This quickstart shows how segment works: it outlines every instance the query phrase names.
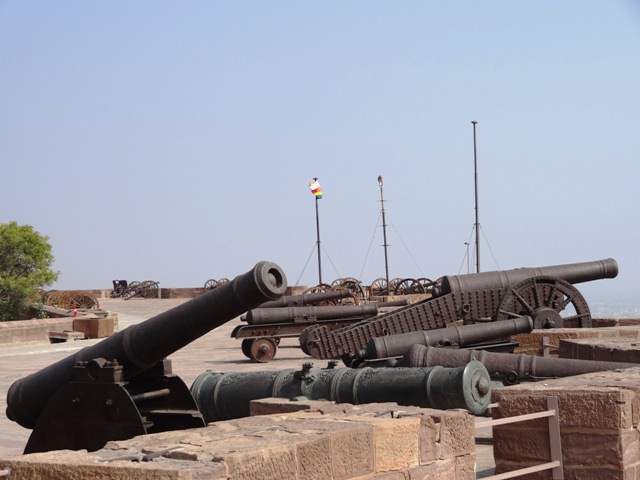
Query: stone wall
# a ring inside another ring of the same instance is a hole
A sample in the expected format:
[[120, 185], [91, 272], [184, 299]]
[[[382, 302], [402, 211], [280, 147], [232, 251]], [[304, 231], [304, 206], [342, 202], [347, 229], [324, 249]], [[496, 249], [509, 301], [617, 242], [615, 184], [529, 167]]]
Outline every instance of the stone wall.
[[[534, 383], [522, 384], [494, 390], [493, 401], [499, 403], [499, 407], [491, 410], [494, 418], [510, 417], [546, 410], [546, 400], [548, 396], [557, 396], [559, 404], [562, 454], [565, 480], [628, 480], [640, 478], [640, 435], [638, 431], [640, 412], [640, 367], [612, 372], [601, 372]], [[494, 427], [493, 432], [496, 474], [523, 468], [550, 461], [550, 448], [548, 432], [548, 420], [544, 418]], [[532, 479], [551, 479], [550, 470], [529, 475], [521, 478]]]
[[[255, 416], [211, 424], [203, 428], [145, 435], [128, 440], [110, 442], [102, 449], [93, 453], [65, 451], [31, 454], [0, 461], [0, 469], [11, 469], [11, 480], [34, 478], [45, 480], [62, 478], [147, 479], [321, 480], [340, 479], [414, 480], [435, 478], [468, 480], [475, 479], [475, 421], [468, 412], [459, 410], [444, 411], [414, 407], [400, 407], [395, 404], [373, 404], [356, 406], [326, 402], [291, 402], [281, 399], [267, 399], [254, 402], [251, 409], [255, 412], [290, 410], [292, 404], [301, 411]], [[143, 462], [145, 454], [155, 458]]]
[[526, 334], [521, 334], [510, 337], [511, 341], [518, 343], [518, 347], [513, 352], [542, 356], [544, 355], [544, 347], [545, 337], [549, 346], [548, 351], [549, 356], [555, 357], [559, 356], [560, 341], [572, 339], [590, 339], [595, 343], [613, 339], [620, 339], [640, 341], [640, 327], [636, 326], [619, 327], [577, 328], [538, 329]]
[[76, 317], [67, 317], [0, 322], [0, 345], [9, 344], [49, 343], [51, 332], [80, 332], [84, 334], [84, 338], [104, 338], [112, 335], [117, 327], [117, 314], [109, 312], [100, 312], [100, 314], [82, 314]]

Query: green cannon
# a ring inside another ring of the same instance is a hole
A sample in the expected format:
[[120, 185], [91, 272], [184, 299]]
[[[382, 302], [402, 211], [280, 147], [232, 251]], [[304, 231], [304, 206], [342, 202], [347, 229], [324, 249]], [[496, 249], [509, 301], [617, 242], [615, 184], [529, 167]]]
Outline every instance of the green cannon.
[[211, 422], [249, 416], [251, 400], [274, 397], [293, 399], [326, 400], [341, 403], [357, 404], [393, 402], [400, 404], [442, 409], [463, 408], [475, 414], [482, 414], [488, 407], [491, 395], [491, 381], [486, 369], [480, 362], [470, 362], [463, 367], [451, 368], [438, 367], [428, 368], [336, 368], [312, 369], [309, 362], [299, 371], [289, 369], [278, 371], [235, 373], [206, 372], [198, 376], [191, 386], [191, 391], [206, 421]]

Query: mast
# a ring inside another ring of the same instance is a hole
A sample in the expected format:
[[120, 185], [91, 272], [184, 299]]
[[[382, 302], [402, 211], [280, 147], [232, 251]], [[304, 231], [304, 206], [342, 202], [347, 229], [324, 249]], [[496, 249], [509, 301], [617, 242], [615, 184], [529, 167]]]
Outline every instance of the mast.
[[477, 121], [472, 121], [473, 127], [474, 158], [474, 170], [475, 192], [475, 221], [476, 251], [476, 272], [479, 273], [480, 271], [480, 228], [479, 217], [478, 194], [478, 181], [477, 158], [476, 133], [476, 129]]
[[388, 289], [390, 288], [389, 283], [389, 277], [388, 254], [387, 250], [388, 244], [387, 245], [386, 227], [385, 210], [384, 206], [383, 185], [383, 179], [382, 175], [378, 175], [378, 182], [380, 189], [381, 206], [383, 233], [383, 238], [384, 242], [383, 245], [384, 249], [385, 265], [385, 276], [387, 288]]

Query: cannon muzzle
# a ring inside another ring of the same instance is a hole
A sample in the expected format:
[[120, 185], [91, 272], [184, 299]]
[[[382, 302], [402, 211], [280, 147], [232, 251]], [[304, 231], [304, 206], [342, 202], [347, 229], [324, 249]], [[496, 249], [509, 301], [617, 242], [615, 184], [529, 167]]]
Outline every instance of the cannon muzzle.
[[148, 370], [171, 354], [217, 327], [266, 301], [278, 299], [286, 292], [287, 284], [285, 273], [274, 263], [264, 261], [258, 263], [253, 269], [230, 282], [141, 323], [133, 325], [92, 346], [88, 347], [12, 384], [7, 394], [7, 417], [26, 428], [33, 429], [49, 399], [64, 385], [73, 380], [73, 367], [80, 362], [90, 362], [96, 359], [114, 361], [122, 367], [122, 379], [127, 380]]

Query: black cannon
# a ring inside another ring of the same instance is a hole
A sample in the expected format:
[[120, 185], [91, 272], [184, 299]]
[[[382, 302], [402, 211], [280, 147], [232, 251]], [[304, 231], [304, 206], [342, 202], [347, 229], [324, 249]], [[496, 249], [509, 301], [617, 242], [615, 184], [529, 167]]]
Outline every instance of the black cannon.
[[86, 348], [12, 384], [7, 394], [7, 417], [26, 428], [33, 429], [24, 453], [64, 449], [85, 449], [92, 451], [102, 448], [107, 441], [130, 438], [141, 434], [203, 426], [204, 422], [192, 396], [180, 378], [172, 374], [170, 362], [166, 357], [203, 335], [261, 303], [281, 297], [287, 288], [285, 273], [274, 263], [260, 261], [253, 269], [224, 285], [143, 322], [129, 327], [94, 345]]
[[452, 369], [440, 367], [428, 368], [367, 368], [363, 369], [341, 368], [311, 369], [311, 364], [305, 364], [300, 371], [289, 369], [280, 371], [241, 373], [228, 373], [206, 372], [197, 377], [191, 387], [191, 392], [207, 422], [244, 417], [249, 415], [251, 400], [272, 397], [295, 399], [326, 400], [342, 403], [356, 404], [394, 402], [399, 404], [442, 409], [463, 408], [475, 414], [482, 414], [489, 405], [491, 394], [491, 381], [486, 369], [480, 362], [470, 362], [465, 366]]
[[422, 345], [414, 345], [395, 365], [399, 367], [427, 367], [441, 366], [449, 368], [456, 368], [467, 364], [472, 361], [479, 361], [485, 366], [492, 377], [500, 379], [504, 384], [510, 385], [518, 382], [571, 376], [601, 371], [608, 371], [626, 368], [638, 367], [638, 364], [628, 363], [545, 357], [524, 354], [500, 353], [469, 349], [454, 349], [430, 347]]
[[[378, 303], [369, 303], [358, 305], [324, 305], [276, 306], [281, 301], [269, 302], [247, 312], [241, 319], [249, 325], [237, 325], [231, 333], [231, 338], [242, 339], [241, 349], [244, 355], [251, 360], [262, 363], [268, 362], [275, 357], [281, 338], [297, 338], [303, 330], [311, 324], [320, 324], [329, 329], [334, 329], [354, 324], [363, 320], [373, 317], [379, 313], [379, 307], [387, 309], [407, 305], [407, 299], [390, 302]], [[306, 300], [318, 299], [326, 299], [325, 293], [332, 294], [336, 292], [329, 292], [311, 293], [304, 296]], [[343, 298], [334, 296], [330, 298]], [[294, 302], [300, 301], [294, 298]]]
[[243, 319], [250, 325], [260, 325], [278, 323], [315, 323], [319, 321], [341, 318], [349, 318], [356, 317], [361, 319], [368, 317], [378, 315], [378, 305], [374, 303], [359, 305], [331, 306], [308, 306], [286, 307], [262, 308], [253, 309], [244, 314]]
[[357, 299], [349, 289], [345, 288], [336, 289], [319, 292], [308, 292], [296, 295], [286, 295], [277, 300], [266, 302], [260, 305], [259, 308], [288, 307], [294, 307], [308, 305], [313, 305], [324, 304], [322, 305], [343, 303], [343, 301], [348, 301], [352, 303], [358, 303]]
[[402, 357], [415, 345], [442, 347], [467, 347], [479, 344], [484, 344], [522, 333], [528, 333], [536, 327], [532, 318], [527, 316], [497, 321], [486, 324], [478, 324], [454, 326], [425, 331], [417, 331], [372, 338], [368, 342], [363, 350], [357, 352], [354, 362], [359, 363], [366, 360]]
[[591, 327], [591, 317], [587, 301], [572, 284], [606, 278], [614, 278], [618, 272], [618, 266], [614, 258], [596, 261], [534, 268], [522, 268], [510, 270], [441, 277], [433, 287], [433, 296], [392, 312], [376, 316], [368, 321], [338, 329], [330, 330], [320, 325], [309, 327], [300, 334], [301, 348], [315, 358], [341, 358], [350, 360], [371, 338], [413, 331], [443, 328], [454, 322], [466, 324], [489, 322], [522, 316], [530, 316], [536, 324], [541, 324], [551, 327]]

